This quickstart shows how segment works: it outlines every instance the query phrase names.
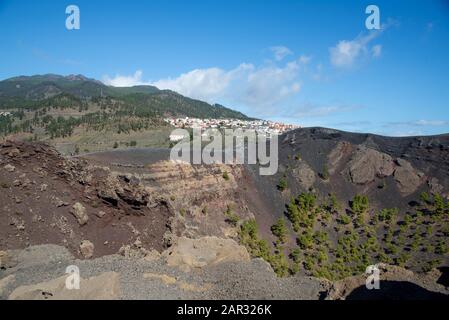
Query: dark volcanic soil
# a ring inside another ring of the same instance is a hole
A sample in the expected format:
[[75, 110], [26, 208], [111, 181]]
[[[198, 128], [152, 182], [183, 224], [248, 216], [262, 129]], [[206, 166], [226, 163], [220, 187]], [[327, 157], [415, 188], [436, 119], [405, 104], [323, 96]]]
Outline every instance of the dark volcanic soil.
[[[299, 193], [311, 191], [323, 199], [331, 193], [335, 194], [343, 204], [347, 204], [355, 194], [367, 194], [373, 208], [385, 208], [396, 207], [404, 211], [410, 210], [410, 202], [418, 199], [422, 190], [431, 193], [437, 191], [445, 196], [449, 196], [449, 135], [422, 137], [387, 137], [370, 134], [351, 133], [323, 128], [304, 128], [292, 131], [279, 137], [279, 169], [277, 174], [273, 176], [259, 176], [257, 166], [248, 166], [247, 170], [255, 181], [267, 207], [272, 211], [275, 217], [282, 216], [285, 210], [285, 205], [292, 196], [296, 197]], [[345, 172], [350, 161], [358, 147], [373, 149], [391, 157], [397, 167], [397, 161], [405, 160], [410, 163], [414, 172], [422, 172], [423, 176], [416, 190], [408, 194], [401, 193], [393, 174], [385, 177], [375, 177], [372, 181], [362, 184], [353, 183]], [[298, 168], [301, 162], [306, 164], [313, 171], [314, 181], [308, 189], [297, 181], [304, 171], [300, 170], [295, 176], [294, 169]], [[342, 158], [334, 169], [330, 163], [329, 157], [332, 151], [340, 144], [348, 145], [339, 152]], [[276, 191], [278, 182], [284, 175], [288, 182], [288, 188], [283, 192]], [[320, 175], [326, 166], [330, 173], [328, 179], [321, 179]]]
[[[50, 147], [40, 143], [7, 142], [0, 145], [0, 248], [5, 249], [25, 248], [30, 245], [51, 243], [65, 246], [74, 254], [79, 256], [79, 246], [82, 240], [89, 240], [95, 245], [94, 256], [116, 253], [124, 245], [131, 244], [138, 240], [144, 248], [161, 250], [165, 247], [164, 236], [168, 229], [169, 218], [172, 214], [168, 205], [162, 200], [154, 199], [141, 188], [138, 181], [127, 180], [126, 176], [113, 177], [107, 169], [89, 166], [85, 160], [66, 160]], [[81, 204], [88, 218], [87, 224], [80, 223], [73, 212], [75, 203]]]

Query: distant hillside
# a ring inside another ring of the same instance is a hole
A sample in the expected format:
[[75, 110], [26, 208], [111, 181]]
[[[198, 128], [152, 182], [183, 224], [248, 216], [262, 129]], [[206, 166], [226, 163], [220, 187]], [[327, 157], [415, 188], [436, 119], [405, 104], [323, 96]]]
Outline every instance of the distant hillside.
[[294, 250], [294, 260], [299, 263], [293, 270], [305, 270], [308, 274], [335, 280], [363, 273], [367, 266], [381, 262], [400, 266], [416, 271], [427, 271], [437, 267], [447, 267], [449, 263], [449, 135], [418, 137], [388, 137], [370, 134], [353, 133], [324, 128], [301, 128], [279, 136], [279, 170], [275, 176], [259, 176], [257, 167], [247, 166], [257, 187], [259, 198], [256, 220], [260, 223], [262, 233], [270, 234], [270, 226], [280, 218], [284, 219], [291, 235], [283, 246]]
[[0, 81], [0, 109], [29, 108], [36, 109], [53, 104], [54, 100], [48, 100], [58, 96], [64, 96], [88, 104], [92, 99], [111, 98], [104, 101], [132, 108], [138, 108], [140, 113], [150, 114], [154, 116], [185, 116], [203, 118], [226, 118], [249, 119], [246, 115], [220, 105], [211, 105], [205, 102], [188, 98], [169, 90], [160, 90], [153, 86], [115, 87], [105, 85], [97, 80], [88, 78], [82, 75], [72, 75], [66, 76], [47, 74], [48, 75], [20, 76]]

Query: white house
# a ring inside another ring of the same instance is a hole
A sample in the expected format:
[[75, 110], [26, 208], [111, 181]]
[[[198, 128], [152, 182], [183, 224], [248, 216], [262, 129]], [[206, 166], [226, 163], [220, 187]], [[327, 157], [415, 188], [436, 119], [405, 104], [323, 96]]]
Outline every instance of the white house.
[[182, 140], [186, 137], [185, 135], [175, 134], [171, 134], [169, 137], [170, 141], [174, 142]]

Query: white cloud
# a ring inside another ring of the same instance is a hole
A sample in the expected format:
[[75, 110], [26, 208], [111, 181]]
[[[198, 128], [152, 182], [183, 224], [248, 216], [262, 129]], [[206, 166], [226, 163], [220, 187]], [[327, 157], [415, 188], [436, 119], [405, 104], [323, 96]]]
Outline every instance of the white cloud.
[[308, 104], [308, 103], [299, 107], [292, 109], [292, 111], [286, 114], [296, 118], [311, 118], [328, 116], [334, 114], [352, 111], [362, 108], [361, 106], [344, 105], [340, 104], [330, 105], [322, 105]]
[[190, 97], [213, 102], [217, 97], [221, 96], [229, 85], [236, 73], [252, 68], [252, 66], [243, 64], [235, 69], [228, 72], [219, 68], [197, 69], [182, 74], [175, 78], [170, 78], [162, 79], [152, 83], [155, 86], [161, 89], [169, 89]]
[[410, 127], [432, 127], [449, 126], [449, 121], [445, 120], [417, 120], [415, 121], [391, 122], [387, 123], [384, 127], [403, 127], [401, 126]]
[[375, 45], [374, 47], [373, 45], [371, 52], [372, 50], [372, 56], [376, 58], [381, 56], [382, 50], [382, 45]]
[[417, 126], [445, 126], [449, 125], [449, 121], [439, 120], [419, 120], [414, 123]]
[[143, 72], [141, 70], [137, 70], [134, 74], [134, 75], [129, 76], [117, 75], [113, 78], [111, 78], [107, 75], [103, 77], [103, 82], [107, 85], [118, 87], [130, 87], [132, 86], [148, 84], [142, 81], [142, 76]]
[[295, 62], [290, 62], [281, 67], [271, 65], [258, 68], [253, 68], [243, 73], [239, 73], [229, 90], [228, 97], [236, 103], [244, 104], [268, 112], [273, 111], [269, 109], [278, 107], [286, 99], [292, 95], [300, 91], [301, 85], [298, 78], [299, 72], [299, 65]]
[[274, 46], [269, 49], [273, 52], [276, 61], [279, 61], [283, 60], [286, 56], [292, 55], [293, 53], [290, 49], [284, 46]]
[[[412, 120], [408, 121], [395, 121], [385, 123], [382, 125], [383, 131], [380, 133], [395, 136], [415, 136], [429, 134], [433, 134], [436, 132], [443, 130], [447, 132], [447, 128], [449, 128], [449, 120]], [[446, 129], [441, 129], [445, 127]]]
[[301, 55], [298, 60], [299, 60], [299, 62], [306, 65], [307, 63], [308, 65], [311, 60], [311, 57], [310, 56], [302, 55]]
[[409, 130], [407, 131], [398, 131], [386, 132], [381, 132], [381, 134], [385, 134], [389, 136], [398, 137], [405, 137], [422, 136], [426, 134], [423, 131], [419, 130]]
[[251, 113], [261, 116], [272, 113], [285, 103], [289, 98], [301, 90], [301, 82], [299, 78], [300, 65], [299, 61], [291, 61], [279, 65], [270, 63], [260, 66], [256, 66], [252, 64], [243, 63], [232, 69], [226, 70], [217, 67], [202, 69], [195, 69], [177, 76], [153, 81], [142, 81], [142, 71], [138, 70], [132, 75], [128, 76], [118, 75], [112, 78], [108, 76], [103, 77], [104, 83], [115, 86], [153, 85], [161, 89], [169, 89], [189, 97], [206, 101], [210, 103], [222, 102], [235, 107], [247, 107]]
[[167, 78], [154, 81], [142, 81], [142, 71], [138, 70], [132, 75], [128, 76], [118, 75], [112, 79], [108, 76], [103, 77], [105, 84], [116, 86], [153, 85], [159, 88], [172, 90], [189, 97], [213, 103], [225, 101], [235, 106], [242, 106], [250, 108], [253, 114], [267, 114], [273, 111], [288, 98], [300, 91], [301, 85], [299, 78], [299, 63], [293, 61], [280, 66], [270, 64], [257, 67], [252, 64], [243, 63], [233, 69], [225, 70], [219, 68], [195, 69], [173, 78]]
[[[360, 35], [352, 40], [342, 40], [338, 42], [336, 46], [330, 48], [330, 59], [332, 64], [336, 67], [351, 67], [355, 62], [359, 58], [365, 55], [369, 50], [369, 43], [379, 35], [381, 31], [373, 31], [365, 35]], [[375, 50], [373, 46], [373, 54], [378, 52], [380, 54], [381, 46], [375, 46], [376, 48]]]

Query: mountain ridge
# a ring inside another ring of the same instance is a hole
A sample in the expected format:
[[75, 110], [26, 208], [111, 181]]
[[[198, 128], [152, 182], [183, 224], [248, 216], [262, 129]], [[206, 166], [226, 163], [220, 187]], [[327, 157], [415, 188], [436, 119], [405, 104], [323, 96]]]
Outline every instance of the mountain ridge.
[[[88, 100], [95, 98], [102, 98], [109, 97], [118, 100], [124, 100], [129, 99], [138, 104], [143, 105], [150, 109], [158, 104], [164, 104], [166, 111], [174, 116], [209, 117], [247, 119], [251, 119], [241, 112], [228, 108], [219, 104], [212, 104], [199, 100], [190, 98], [170, 90], [161, 90], [154, 86], [145, 85], [141, 85], [129, 87], [119, 87], [109, 86], [96, 79], [89, 78], [80, 74], [73, 74], [65, 76], [54, 74], [44, 74], [42, 75], [22, 76], [13, 77], [0, 81], [0, 109], [28, 107], [34, 103], [48, 99], [63, 94], [69, 94], [79, 99]], [[180, 106], [188, 110], [184, 112]]]

